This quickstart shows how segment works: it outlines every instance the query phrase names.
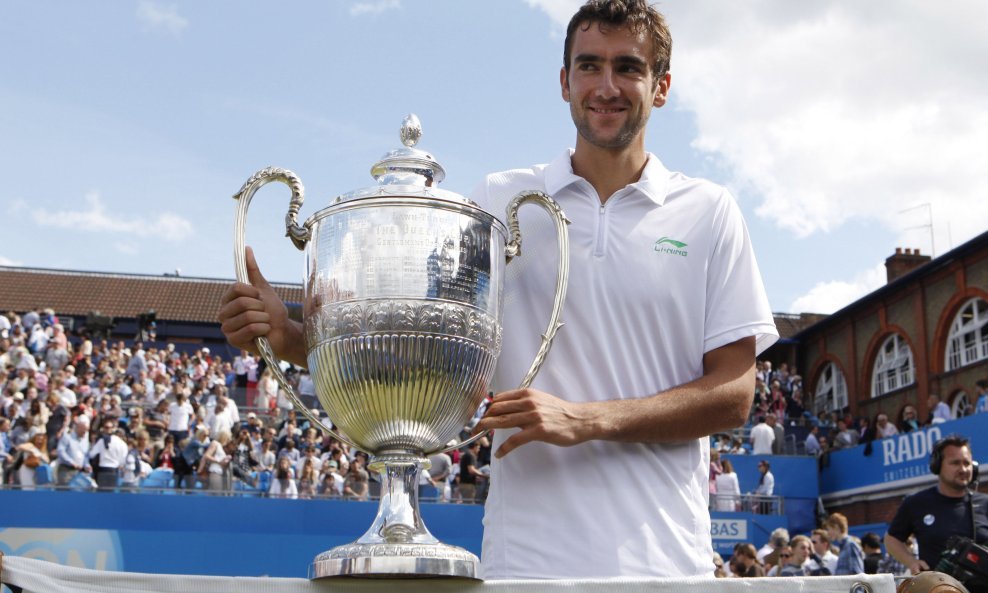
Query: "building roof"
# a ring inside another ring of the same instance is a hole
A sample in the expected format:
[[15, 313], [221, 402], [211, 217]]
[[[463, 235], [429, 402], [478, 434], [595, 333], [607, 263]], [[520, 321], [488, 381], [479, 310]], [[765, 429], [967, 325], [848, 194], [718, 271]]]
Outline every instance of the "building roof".
[[[50, 308], [60, 315], [84, 316], [93, 311], [116, 318], [134, 318], [140, 313], [153, 309], [160, 320], [215, 323], [221, 296], [233, 281], [228, 279], [218, 279], [91, 272], [0, 266], [0, 311], [22, 312], [35, 308]], [[286, 284], [272, 284], [276, 291], [286, 303], [301, 303], [303, 298], [302, 285]]]
[[774, 312], [773, 317], [781, 340], [785, 340], [794, 336], [805, 329], [827, 317], [825, 314], [805, 313], [794, 314]]
[[959, 246], [899, 277], [859, 299], [847, 305], [838, 311], [801, 330], [794, 338], [799, 340], [828, 327], [832, 324], [839, 323], [865, 308], [870, 306], [876, 302], [900, 291], [922, 278], [933, 274], [971, 255], [984, 251], [988, 246], [988, 231], [978, 235]]

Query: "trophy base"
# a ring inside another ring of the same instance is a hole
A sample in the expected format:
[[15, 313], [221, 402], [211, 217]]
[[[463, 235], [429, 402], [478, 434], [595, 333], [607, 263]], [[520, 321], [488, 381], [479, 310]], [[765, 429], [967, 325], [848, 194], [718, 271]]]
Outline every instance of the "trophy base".
[[404, 579], [413, 578], [461, 578], [478, 580], [477, 573], [478, 557], [462, 548], [441, 543], [428, 544], [390, 543], [361, 544], [354, 543], [335, 548], [317, 556], [310, 568], [310, 580], [337, 577], [390, 578]]

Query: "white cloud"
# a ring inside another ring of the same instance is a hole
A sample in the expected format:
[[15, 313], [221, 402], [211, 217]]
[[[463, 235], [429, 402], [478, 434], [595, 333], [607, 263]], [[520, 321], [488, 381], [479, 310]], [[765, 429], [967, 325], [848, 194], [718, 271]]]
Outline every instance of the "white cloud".
[[819, 282], [805, 294], [795, 299], [788, 310], [795, 311], [830, 314], [859, 299], [884, 285], [887, 277], [885, 266], [883, 262], [871, 268], [860, 273], [853, 279], [849, 281], [835, 280]]
[[358, 2], [352, 5], [349, 11], [351, 16], [357, 16], [365, 14], [381, 14], [388, 11], [400, 9], [401, 5], [400, 0], [379, 0], [371, 2]]
[[984, 230], [988, 204], [982, 194], [988, 183], [988, 152], [982, 148], [988, 138], [988, 83], [981, 74], [988, 69], [988, 38], [979, 24], [988, 19], [988, 4], [970, 0], [935, 6], [920, 2], [845, 3], [837, 1], [795, 5], [784, 0], [765, 0], [755, 5], [703, 2], [681, 11], [670, 9], [670, 23], [683, 51], [673, 54], [673, 90], [696, 117], [698, 132], [694, 147], [717, 156], [729, 168], [734, 184], [759, 199], [758, 214], [799, 237], [831, 230], [851, 219], [866, 220], [898, 232], [906, 228], [900, 210], [919, 203], [933, 204], [936, 228], [945, 248], [948, 223], [955, 238], [965, 240]]
[[150, 0], [142, 0], [138, 3], [137, 12], [137, 18], [150, 30], [161, 30], [176, 36], [180, 35], [189, 25], [189, 21], [178, 13], [178, 8], [175, 4], [166, 5]]
[[158, 214], [152, 217], [127, 217], [120, 214], [107, 212], [97, 192], [89, 192], [84, 199], [89, 208], [81, 211], [64, 210], [58, 211], [48, 211], [42, 208], [34, 209], [32, 215], [34, 221], [41, 226], [68, 229], [77, 231], [128, 234], [143, 237], [158, 237], [170, 241], [180, 241], [192, 235], [193, 227], [191, 222], [175, 214], [167, 212]]
[[7, 266], [21, 266], [22, 262], [10, 259], [0, 255], [0, 265]]

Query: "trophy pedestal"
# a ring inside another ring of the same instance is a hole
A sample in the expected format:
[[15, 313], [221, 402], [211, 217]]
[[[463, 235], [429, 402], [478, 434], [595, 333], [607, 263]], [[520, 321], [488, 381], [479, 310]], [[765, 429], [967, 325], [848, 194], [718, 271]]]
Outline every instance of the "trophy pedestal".
[[426, 528], [419, 513], [418, 498], [419, 472], [429, 467], [429, 461], [423, 457], [405, 452], [395, 452], [377, 455], [368, 467], [380, 473], [382, 478], [381, 497], [377, 515], [370, 529], [355, 542], [334, 548], [317, 556], [310, 568], [310, 579], [338, 577], [392, 578], [422, 578], [455, 577], [477, 579], [478, 558], [467, 550], [439, 542]]
[[433, 578], [454, 577], [477, 579], [476, 570], [479, 560], [475, 555], [461, 548], [438, 542], [434, 544], [350, 544], [338, 547], [317, 556], [310, 568], [310, 579], [320, 579], [334, 577], [396, 578]]

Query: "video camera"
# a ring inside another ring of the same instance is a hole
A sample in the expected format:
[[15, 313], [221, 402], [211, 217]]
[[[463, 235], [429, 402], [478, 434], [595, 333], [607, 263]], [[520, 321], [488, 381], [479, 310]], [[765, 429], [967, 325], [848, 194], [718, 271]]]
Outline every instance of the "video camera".
[[988, 593], [988, 548], [981, 546], [967, 537], [956, 535], [950, 537], [934, 570], [953, 576], [972, 592], [983, 592]]

